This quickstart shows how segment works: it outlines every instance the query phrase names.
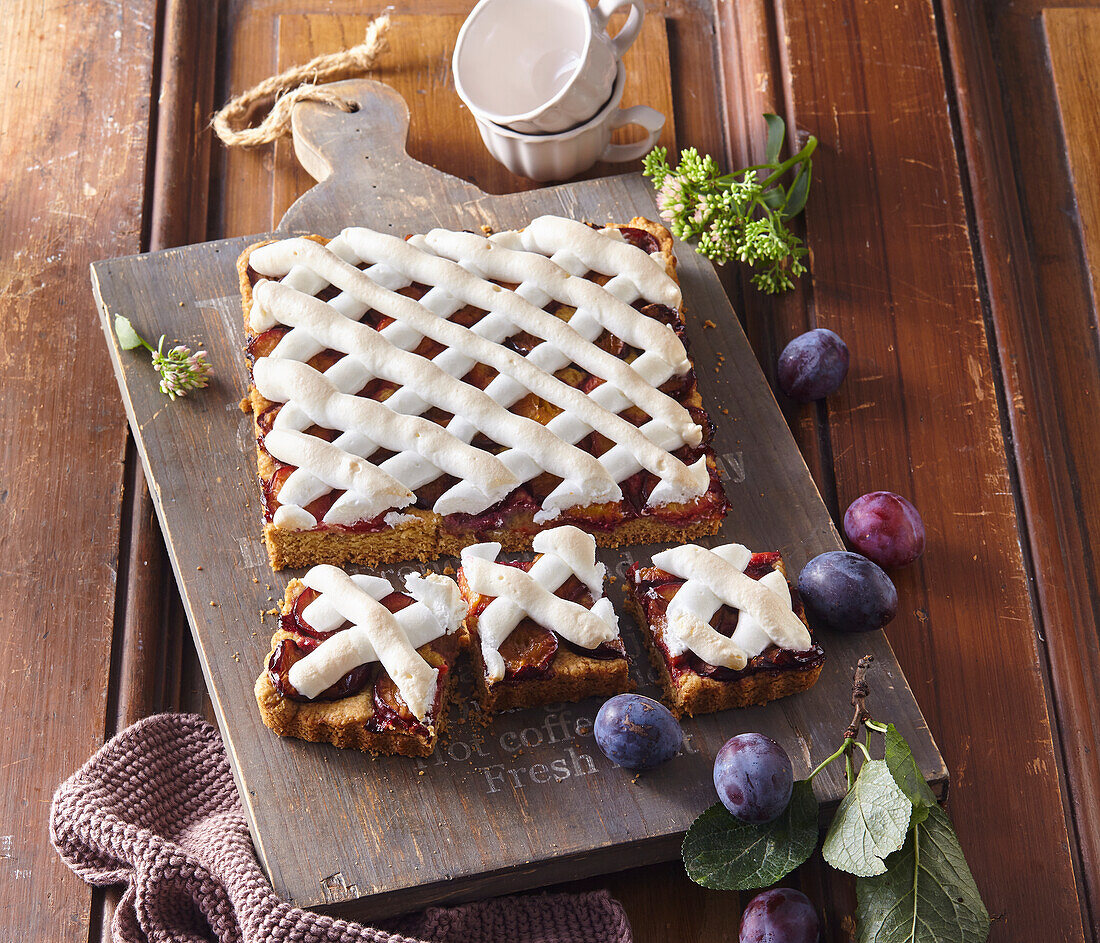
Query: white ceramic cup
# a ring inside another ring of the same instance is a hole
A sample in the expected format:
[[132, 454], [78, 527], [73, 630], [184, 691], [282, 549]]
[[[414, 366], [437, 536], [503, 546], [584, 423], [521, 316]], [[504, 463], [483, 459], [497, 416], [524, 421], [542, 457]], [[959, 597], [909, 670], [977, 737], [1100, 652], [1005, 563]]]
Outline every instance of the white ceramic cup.
[[[644, 0], [603, 0], [593, 9], [586, 0], [479, 0], [460, 30], [452, 60], [452, 71], [457, 92], [476, 117], [524, 133], [556, 133], [588, 121], [603, 107], [611, 93], [621, 59], [639, 33], [645, 13]], [[611, 14], [623, 7], [631, 8], [627, 22], [614, 38], [605, 29]]]
[[[666, 118], [659, 112], [649, 106], [636, 106], [624, 109], [619, 108], [625, 85], [625, 70], [620, 62], [611, 98], [595, 117], [581, 126], [556, 134], [524, 134], [488, 121], [475, 113], [475, 117], [483, 142], [492, 155], [514, 173], [538, 181], [565, 180], [586, 170], [598, 161], [623, 162], [637, 159], [643, 156], [655, 145]], [[612, 130], [631, 124], [641, 125], [648, 133], [643, 140], [629, 144], [611, 144]]]

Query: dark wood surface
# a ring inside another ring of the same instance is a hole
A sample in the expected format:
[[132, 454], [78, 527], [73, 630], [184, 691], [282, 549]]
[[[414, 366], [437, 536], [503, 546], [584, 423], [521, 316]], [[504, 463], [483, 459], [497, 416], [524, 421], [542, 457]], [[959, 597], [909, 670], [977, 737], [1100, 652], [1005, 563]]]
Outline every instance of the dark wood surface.
[[[676, 856], [686, 825], [713, 801], [709, 760], [729, 735], [758, 728], [785, 745], [802, 776], [832, 752], [850, 693], [851, 667], [864, 652], [876, 657], [876, 706], [903, 730], [927, 779], [942, 790], [946, 771], [883, 634], [822, 637], [829, 663], [812, 692], [762, 708], [685, 720], [688, 748], [678, 760], [643, 778], [615, 768], [595, 749], [590, 727], [599, 701], [509, 713], [484, 726], [458, 709], [448, 741], [431, 760], [375, 759], [352, 752], [276, 739], [261, 726], [251, 690], [269, 646], [260, 613], [278, 599], [292, 573], [270, 574], [259, 536], [250, 420], [234, 408], [246, 383], [240, 351], [244, 341], [234, 260], [246, 241], [240, 238], [94, 264], [93, 279], [106, 331], [118, 314], [130, 317], [141, 332], [203, 345], [223, 370], [208, 393], [166, 409], [143, 353], [121, 351], [109, 333], [112, 360], [169, 547], [171, 557], [262, 861], [279, 893], [297, 903], [361, 917], [384, 915], [442, 901], [507, 892]], [[332, 234], [355, 222], [397, 232], [515, 226], [548, 212], [595, 221], [657, 215], [650, 186], [635, 174], [494, 196], [405, 156], [408, 113], [403, 99], [386, 85], [354, 79], [332, 86], [358, 106], [350, 115], [319, 105], [300, 106], [294, 118], [294, 151], [319, 182], [290, 207], [279, 229]], [[793, 574], [816, 553], [842, 546], [711, 265], [681, 246], [679, 279], [691, 314], [688, 333], [704, 400], [714, 405], [715, 441], [732, 507], [719, 538], [781, 550]], [[600, 551], [616, 582], [610, 589], [619, 609], [626, 569], [659, 547]], [[657, 693], [639, 637], [627, 618], [624, 631], [642, 691]], [[832, 766], [815, 783], [819, 800], [831, 809], [843, 795], [843, 772]], [[377, 571], [397, 581], [409, 568], [394, 566]], [[409, 828], [392, 827], [396, 801]]]
[[[1051, 60], [1043, 0], [798, 5], [772, 0], [672, 0], [653, 5], [666, 15], [677, 139], [742, 163], [762, 150], [757, 114], [773, 107], [826, 140], [834, 102], [856, 93], [859, 115], [837, 112], [842, 152], [823, 151], [807, 221], [815, 260], [815, 282], [777, 303], [743, 292], [736, 273], [722, 273], [766, 374], [786, 339], [825, 312], [844, 319], [854, 353], [904, 317], [931, 355], [928, 364], [911, 348], [890, 369], [881, 396], [784, 411], [830, 509], [911, 460], [923, 510], [944, 527], [902, 595], [916, 603], [890, 630], [892, 641], [954, 774], [949, 805], [995, 922], [993, 940], [1097, 939], [1100, 863], [1096, 542], [1090, 533], [1100, 507], [1094, 439], [1098, 421], [1096, 312], [1067, 142]], [[2, 458], [4, 530], [0, 566], [9, 577], [0, 699], [14, 734], [0, 750], [0, 765], [11, 784], [0, 799], [0, 939], [102, 939], [112, 900], [78, 882], [56, 859], [44, 832], [49, 792], [118, 723], [167, 706], [209, 711], [140, 486], [84, 284], [90, 258], [270, 228], [277, 166], [271, 150], [228, 155], [216, 145], [207, 173], [205, 119], [216, 102], [274, 71], [282, 39], [274, 25], [280, 13], [369, 13], [351, 2], [236, 0], [206, 4], [47, 7], [17, 2], [6, 11], [3, 41], [5, 214], [0, 295], [7, 445]], [[737, 898], [696, 888], [670, 863], [584, 884], [609, 887], [625, 903], [639, 940], [733, 939]], [[899, 265], [922, 269], [921, 306], [892, 286], [876, 307], [821, 307], [825, 271], [865, 281], [864, 257], [839, 258], [826, 242], [830, 226], [876, 238], [891, 273]], [[976, 422], [960, 428], [944, 416], [951, 398], [902, 429], [882, 418], [882, 403], [914, 394], [896, 378], [954, 380], [971, 376], [970, 354], [978, 361]], [[793, 876], [826, 914], [825, 940], [848, 940], [851, 929], [851, 885], [817, 864]], [[966, 343], [919, 320], [960, 303]], [[986, 611], [996, 575], [1022, 607], [1003, 620]], [[402, 2], [400, 13], [462, 13], [466, 2]], [[892, 203], [868, 194], [867, 175], [896, 173]], [[955, 493], [974, 495], [974, 481], [987, 481], [990, 505], [952, 506]], [[154, 172], [174, 160], [189, 169], [185, 188]], [[1001, 807], [1029, 798], [1028, 815], [1005, 828]], [[924, 240], [899, 238], [913, 225], [948, 218], [955, 230], [922, 227]], [[991, 648], [1017, 651], [991, 683]], [[977, 301], [958, 298], [969, 255]], [[59, 371], [52, 359], [60, 349], [77, 350], [71, 370]], [[468, 177], [489, 172], [485, 153], [472, 152]], [[953, 519], [928, 504], [991, 514]], [[954, 568], [972, 580], [941, 582]], [[936, 267], [905, 254], [934, 254]]]

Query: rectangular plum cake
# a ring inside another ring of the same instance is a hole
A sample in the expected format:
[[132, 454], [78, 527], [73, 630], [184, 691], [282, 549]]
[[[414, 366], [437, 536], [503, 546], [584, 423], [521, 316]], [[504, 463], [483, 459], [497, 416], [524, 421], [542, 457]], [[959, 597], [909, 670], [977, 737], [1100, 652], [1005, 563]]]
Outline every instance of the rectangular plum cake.
[[254, 418], [266, 542], [273, 567], [428, 560], [482, 542], [497, 542], [507, 551], [530, 549], [533, 536], [545, 528], [570, 523], [593, 535], [601, 547], [678, 540], [716, 532], [728, 507], [709, 442], [711, 430], [684, 342], [684, 315], [668, 230], [643, 218], [601, 229], [559, 217], [541, 217], [522, 229], [490, 235], [438, 230], [406, 238], [350, 227], [329, 242], [319, 237], [289, 238], [249, 247], [238, 260], [252, 382], [246, 403]]
[[465, 624], [470, 639], [481, 706], [491, 712], [621, 693], [632, 688], [625, 648], [620, 636], [617, 616], [604, 591], [606, 568], [595, 560], [595, 542], [592, 536], [568, 524], [536, 534], [533, 543], [537, 555], [533, 561], [499, 560], [500, 543], [477, 544], [464, 549], [457, 581], [468, 608]]
[[432, 752], [445, 725], [454, 682], [454, 665], [469, 641], [462, 623], [466, 610], [455, 580], [436, 574], [407, 576], [404, 592], [397, 592], [388, 580], [376, 576], [350, 575], [332, 565], [319, 565], [288, 585], [280, 618], [263, 671], [255, 683], [255, 693], [265, 725], [281, 735], [379, 753], [426, 756]]
[[688, 543], [653, 555], [652, 566], [633, 565], [628, 574], [627, 606], [636, 619], [670, 707], [677, 713], [697, 714], [763, 703], [808, 689], [818, 680], [825, 656], [810, 634], [796, 590], [788, 583], [780, 553], [752, 553], [739, 543], [709, 549]]

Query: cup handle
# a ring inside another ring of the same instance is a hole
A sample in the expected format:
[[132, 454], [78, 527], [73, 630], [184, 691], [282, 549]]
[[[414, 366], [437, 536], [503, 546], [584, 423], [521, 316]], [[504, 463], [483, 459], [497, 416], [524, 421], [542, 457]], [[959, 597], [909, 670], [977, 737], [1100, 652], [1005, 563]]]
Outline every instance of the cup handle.
[[644, 128], [649, 134], [641, 141], [629, 144], [609, 144], [601, 156], [600, 160], [610, 162], [622, 162], [631, 161], [642, 157], [654, 146], [665, 123], [665, 116], [649, 106], [640, 105], [624, 109], [620, 109], [612, 119], [611, 124], [612, 130], [631, 124], [636, 124]]
[[631, 10], [625, 25], [611, 41], [617, 56], [620, 60], [638, 36], [645, 14], [644, 0], [600, 0], [599, 4], [592, 12], [595, 28], [604, 31], [612, 14], [623, 7], [630, 6]]

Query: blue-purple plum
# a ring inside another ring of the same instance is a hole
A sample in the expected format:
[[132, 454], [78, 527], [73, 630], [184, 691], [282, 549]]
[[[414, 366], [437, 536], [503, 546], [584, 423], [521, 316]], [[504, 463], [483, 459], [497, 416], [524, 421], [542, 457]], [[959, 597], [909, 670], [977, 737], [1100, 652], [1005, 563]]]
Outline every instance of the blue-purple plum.
[[773, 888], [757, 895], [747, 905], [742, 916], [739, 933], [739, 943], [818, 943], [820, 927], [818, 914], [809, 899], [800, 891], [789, 888]]
[[789, 805], [793, 787], [793, 768], [787, 753], [780, 744], [760, 733], [745, 733], [733, 737], [725, 743], [716, 756], [713, 773], [714, 784], [721, 802], [734, 817], [746, 823], [763, 824], [778, 818]]
[[679, 722], [665, 706], [650, 698], [635, 694], [619, 694], [606, 701], [597, 714], [594, 725], [594, 733], [597, 744], [606, 757], [618, 766], [635, 770], [651, 769], [667, 761], [679, 751], [682, 745], [683, 735]]
[[898, 603], [897, 591], [889, 576], [877, 565], [865, 557], [848, 551], [830, 551], [819, 555], [808, 562], [799, 576], [798, 589], [809, 623], [813, 628], [839, 632], [865, 632], [880, 629], [894, 618]]
[[835, 332], [822, 328], [818, 328], [797, 336], [787, 344], [779, 358], [777, 376], [779, 386], [786, 395], [799, 402], [809, 402], [825, 398], [837, 390], [847, 375], [850, 357], [847, 345]]

